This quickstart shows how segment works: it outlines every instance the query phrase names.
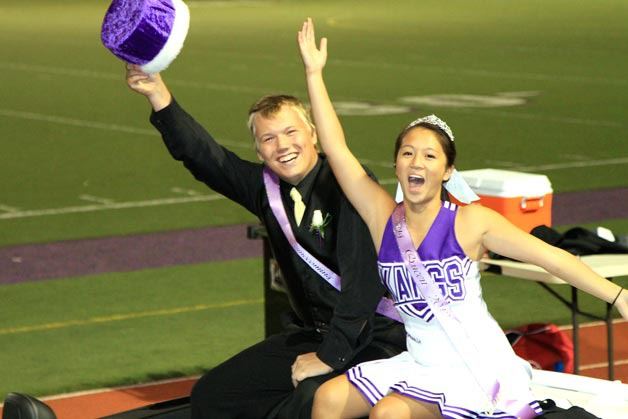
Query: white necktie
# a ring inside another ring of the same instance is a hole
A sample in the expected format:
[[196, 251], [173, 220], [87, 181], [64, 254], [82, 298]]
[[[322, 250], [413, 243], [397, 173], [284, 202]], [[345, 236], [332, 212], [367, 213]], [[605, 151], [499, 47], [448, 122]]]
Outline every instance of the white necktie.
[[294, 202], [294, 215], [297, 225], [299, 225], [303, 217], [305, 210], [305, 204], [303, 203], [301, 195], [297, 189], [294, 186], [290, 191], [290, 196]]

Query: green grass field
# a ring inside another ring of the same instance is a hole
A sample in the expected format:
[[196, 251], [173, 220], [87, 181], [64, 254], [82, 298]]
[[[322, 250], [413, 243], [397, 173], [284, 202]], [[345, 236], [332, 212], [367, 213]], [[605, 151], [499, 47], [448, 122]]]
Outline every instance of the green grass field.
[[[448, 121], [456, 135], [460, 170], [492, 167], [546, 174], [556, 193], [628, 186], [627, 106], [628, 88], [628, 4], [624, 1], [430, 1], [274, 1], [190, 1], [191, 28], [181, 55], [163, 75], [180, 103], [218, 138], [246, 158], [255, 159], [245, 121], [247, 107], [264, 93], [287, 92], [305, 98], [304, 77], [296, 46], [296, 32], [306, 15], [315, 18], [318, 33], [329, 38], [328, 86], [342, 118], [352, 149], [392, 188], [391, 145], [399, 129], [416, 116], [434, 112]], [[224, 199], [202, 201], [212, 194], [170, 158], [148, 121], [149, 105], [125, 86], [123, 65], [100, 44], [100, 26], [109, 0], [3, 0], [0, 4], [0, 233], [0, 246], [254, 222], [254, 217]], [[247, 260], [0, 286], [0, 395], [11, 389], [44, 394], [200, 372], [262, 336], [261, 261]], [[567, 313], [533, 284], [489, 278], [485, 282], [486, 298], [504, 326], [531, 322], [529, 306], [515, 306], [503, 295], [527, 296], [542, 308], [538, 321], [568, 322]], [[627, 234], [628, 217], [596, 223]], [[254, 285], [249, 296], [231, 279]], [[64, 327], [29, 328], [57, 324]]]
[[256, 259], [177, 267], [128, 273], [116, 273], [68, 279], [50, 280], [45, 283], [32, 282], [0, 287], [3, 314], [0, 321], [0, 393], [17, 390], [41, 394], [55, 394], [59, 392], [141, 382], [162, 378], [195, 374], [225, 359], [228, 354], [255, 343], [263, 336], [262, 267], [260, 261]]

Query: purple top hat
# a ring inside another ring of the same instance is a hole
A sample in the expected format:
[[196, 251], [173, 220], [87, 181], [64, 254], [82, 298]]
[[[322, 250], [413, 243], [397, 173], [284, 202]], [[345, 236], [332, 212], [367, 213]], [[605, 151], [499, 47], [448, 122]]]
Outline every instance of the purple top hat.
[[181, 50], [189, 28], [189, 9], [182, 0], [113, 0], [103, 20], [101, 39], [104, 45], [108, 49], [116, 56], [129, 63], [140, 65], [142, 70], [147, 73], [156, 73], [165, 69], [174, 60]]

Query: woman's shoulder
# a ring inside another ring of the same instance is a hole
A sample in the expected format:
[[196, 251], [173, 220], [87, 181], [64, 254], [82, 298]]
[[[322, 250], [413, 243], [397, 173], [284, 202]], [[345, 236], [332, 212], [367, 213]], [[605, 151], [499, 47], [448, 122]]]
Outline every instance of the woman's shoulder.
[[459, 207], [456, 219], [456, 230], [458, 234], [471, 238], [480, 238], [496, 220], [500, 215], [492, 209], [483, 206], [477, 203], [473, 203]]
[[485, 219], [489, 219], [499, 214], [493, 210], [482, 205], [478, 203], [470, 204], [459, 206], [458, 213], [458, 217], [464, 220], [469, 221], [474, 221], [478, 222]]

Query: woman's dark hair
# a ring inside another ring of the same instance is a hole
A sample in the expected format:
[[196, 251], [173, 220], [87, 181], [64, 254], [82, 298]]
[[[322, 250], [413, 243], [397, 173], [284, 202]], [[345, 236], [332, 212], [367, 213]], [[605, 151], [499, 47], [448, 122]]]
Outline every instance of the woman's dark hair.
[[454, 165], [457, 154], [454, 141], [451, 141], [448, 135], [443, 130], [436, 126], [428, 123], [421, 123], [407, 127], [396, 137], [393, 159], [393, 161], [396, 161], [397, 155], [401, 146], [403, 138], [414, 128], [421, 127], [428, 129], [436, 133], [439, 141], [445, 153], [448, 167]]

